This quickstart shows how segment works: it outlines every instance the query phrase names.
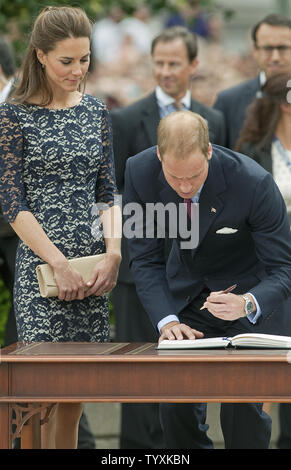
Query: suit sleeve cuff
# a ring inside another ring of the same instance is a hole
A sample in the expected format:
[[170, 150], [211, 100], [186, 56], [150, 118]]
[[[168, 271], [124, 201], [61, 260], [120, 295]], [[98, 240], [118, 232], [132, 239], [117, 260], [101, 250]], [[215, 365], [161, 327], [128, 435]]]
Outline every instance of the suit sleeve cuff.
[[256, 324], [257, 321], [261, 315], [261, 309], [256, 299], [253, 294], [252, 294], [248, 292], [248, 293], [252, 298], [253, 299], [256, 306], [256, 312], [250, 313], [252, 314], [247, 315], [248, 320], [253, 324]]

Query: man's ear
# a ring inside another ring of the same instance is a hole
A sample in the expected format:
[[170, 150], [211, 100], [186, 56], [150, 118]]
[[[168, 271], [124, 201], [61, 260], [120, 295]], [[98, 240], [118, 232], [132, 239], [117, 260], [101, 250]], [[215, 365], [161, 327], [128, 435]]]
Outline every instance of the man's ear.
[[161, 156], [159, 151], [159, 147], [157, 145], [157, 156], [160, 161], [161, 163], [162, 161]]
[[212, 153], [213, 151], [211, 143], [209, 143], [208, 150], [208, 154], [207, 158], [209, 161], [212, 157]]
[[258, 59], [259, 51], [257, 48], [255, 43], [253, 43], [251, 49], [251, 53], [252, 57], [256, 63], [258, 63]]
[[190, 63], [191, 71], [191, 78], [195, 76], [199, 63], [198, 59], [196, 58]]

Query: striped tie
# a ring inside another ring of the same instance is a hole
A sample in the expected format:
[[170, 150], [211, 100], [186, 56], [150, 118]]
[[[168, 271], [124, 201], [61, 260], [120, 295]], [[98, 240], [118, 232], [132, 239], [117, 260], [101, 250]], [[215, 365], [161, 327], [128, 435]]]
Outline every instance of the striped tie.
[[185, 200], [184, 198], [184, 203], [185, 203], [187, 207], [187, 212], [190, 219], [192, 215], [191, 211], [192, 199], [190, 199], [186, 198]]
[[178, 111], [183, 111], [183, 105], [181, 101], [175, 101], [173, 104], [174, 106], [177, 110]]

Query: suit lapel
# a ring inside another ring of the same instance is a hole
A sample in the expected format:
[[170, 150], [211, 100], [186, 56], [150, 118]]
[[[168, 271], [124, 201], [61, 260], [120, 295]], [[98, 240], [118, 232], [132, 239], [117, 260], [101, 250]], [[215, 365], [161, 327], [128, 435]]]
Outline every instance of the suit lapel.
[[157, 129], [160, 119], [159, 111], [155, 95], [155, 93], [152, 93], [145, 102], [144, 110], [143, 108], [142, 113], [142, 120], [147, 137], [149, 141], [149, 147], [156, 145], [157, 141]]
[[224, 176], [219, 158], [213, 154], [211, 161], [210, 159], [208, 176], [202, 189], [199, 201], [199, 245], [201, 244], [210, 227], [224, 208], [224, 203], [221, 195], [226, 189], [226, 185]]
[[190, 110], [195, 113], [200, 114], [201, 114], [201, 107], [199, 102], [192, 98], [191, 97], [191, 101]]
[[[162, 168], [159, 177], [159, 181], [161, 185], [160, 193], [159, 193], [161, 201], [165, 207], [166, 205], [168, 210], [165, 213], [165, 220], [167, 220], [166, 225], [169, 231], [169, 237], [175, 239], [180, 240], [179, 225], [179, 220], [180, 214], [179, 212], [181, 208], [180, 204], [182, 204], [183, 200], [170, 186], [167, 182], [164, 176]], [[185, 207], [184, 220], [187, 221], [186, 206]]]
[[258, 90], [259, 92], [260, 88], [260, 82], [259, 75], [249, 82], [248, 86], [243, 88], [241, 95], [241, 101], [244, 105], [243, 109], [246, 109], [247, 105], [254, 100], [255, 97]]
[[273, 173], [272, 154], [272, 148], [271, 144], [263, 148], [258, 151], [257, 160], [263, 168], [272, 174]]

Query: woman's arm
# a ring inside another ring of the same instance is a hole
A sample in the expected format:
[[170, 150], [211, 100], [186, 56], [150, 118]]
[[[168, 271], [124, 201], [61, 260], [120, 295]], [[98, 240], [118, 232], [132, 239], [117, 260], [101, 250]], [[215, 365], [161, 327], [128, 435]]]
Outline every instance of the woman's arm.
[[100, 215], [102, 222], [106, 247], [106, 254], [103, 260], [97, 264], [87, 285], [91, 288], [84, 294], [87, 296], [94, 294], [95, 295], [102, 295], [111, 291], [116, 285], [119, 267], [121, 260], [121, 246], [122, 224], [121, 211], [119, 205], [114, 205], [101, 213]]
[[59, 299], [68, 301], [76, 299], [83, 299], [85, 284], [80, 274], [75, 270], [71, 268], [66, 258], [54, 244], [50, 240], [32, 213], [27, 211], [20, 211], [11, 225], [14, 230], [22, 241], [38, 256], [51, 266], [59, 292], [58, 297]]
[[103, 260], [97, 264], [87, 285], [91, 288], [86, 292], [86, 296], [93, 295], [102, 295], [111, 291], [116, 285], [119, 267], [121, 260], [121, 247], [122, 225], [121, 211], [118, 203], [117, 190], [115, 180], [114, 164], [112, 140], [111, 125], [108, 111], [104, 106], [102, 117], [101, 127], [102, 133], [102, 145], [103, 153], [96, 186], [96, 202], [107, 208], [104, 210], [101, 209], [99, 215], [101, 219], [102, 223], [106, 248], [106, 255]]

